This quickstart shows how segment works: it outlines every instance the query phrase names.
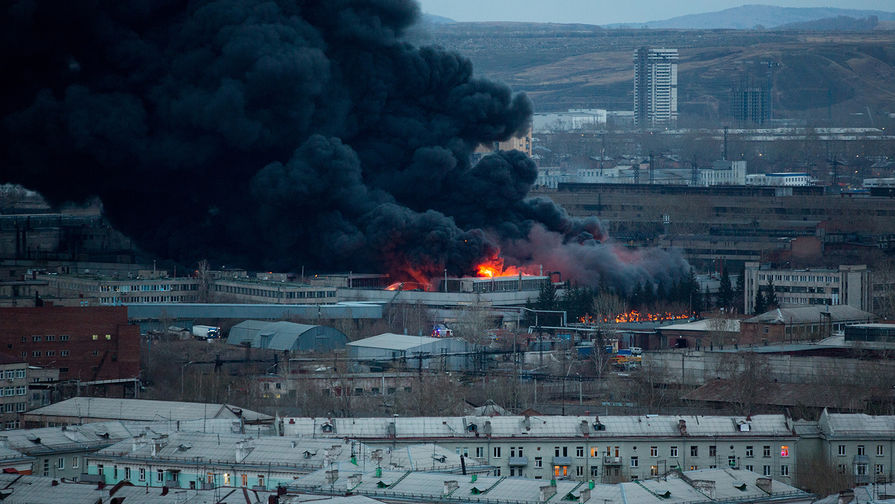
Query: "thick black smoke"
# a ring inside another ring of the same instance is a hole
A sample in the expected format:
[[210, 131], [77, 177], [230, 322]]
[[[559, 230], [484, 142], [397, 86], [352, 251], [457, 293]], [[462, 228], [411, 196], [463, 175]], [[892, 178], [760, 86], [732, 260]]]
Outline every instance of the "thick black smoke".
[[[528, 128], [532, 106], [524, 95], [514, 95], [506, 86], [474, 77], [470, 62], [457, 54], [430, 47], [417, 48], [402, 41], [402, 34], [419, 16], [418, 6], [410, 0], [99, 0], [60, 2], [21, 0], [6, 5], [2, 21], [2, 70], [6, 88], [0, 99], [6, 159], [0, 181], [18, 182], [57, 202], [99, 196], [111, 222], [147, 250], [186, 262], [205, 257], [256, 268], [292, 269], [305, 265], [323, 270], [372, 270], [468, 273], [479, 259], [495, 255], [499, 246], [511, 247], [514, 259], [547, 261], [539, 246], [545, 241], [574, 251], [559, 256], [585, 258], [565, 268], [589, 267], [578, 276], [589, 281], [607, 271], [599, 258], [610, 253], [596, 221], [574, 221], [551, 202], [526, 196], [538, 173], [530, 159], [515, 151], [489, 155], [473, 167], [468, 160], [477, 145], [506, 139]], [[633, 262], [628, 276], [649, 276], [664, 256]], [[679, 273], [683, 262], [676, 262], [664, 272]]]

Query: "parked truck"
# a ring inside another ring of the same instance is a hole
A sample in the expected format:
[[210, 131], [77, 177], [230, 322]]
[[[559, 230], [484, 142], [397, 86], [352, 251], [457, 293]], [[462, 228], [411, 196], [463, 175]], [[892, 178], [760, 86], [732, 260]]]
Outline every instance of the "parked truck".
[[219, 338], [221, 334], [221, 328], [219, 327], [204, 325], [194, 325], [192, 328], [192, 332], [193, 336], [197, 339], [205, 339], [210, 340]]

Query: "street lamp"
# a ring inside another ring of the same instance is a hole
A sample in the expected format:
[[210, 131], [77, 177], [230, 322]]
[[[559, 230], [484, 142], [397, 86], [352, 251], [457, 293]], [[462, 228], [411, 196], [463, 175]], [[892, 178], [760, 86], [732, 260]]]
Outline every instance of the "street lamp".
[[184, 373], [185, 367], [190, 366], [188, 365], [193, 364], [193, 361], [189, 361], [181, 365], [181, 376], [180, 399], [183, 400], [184, 398]]

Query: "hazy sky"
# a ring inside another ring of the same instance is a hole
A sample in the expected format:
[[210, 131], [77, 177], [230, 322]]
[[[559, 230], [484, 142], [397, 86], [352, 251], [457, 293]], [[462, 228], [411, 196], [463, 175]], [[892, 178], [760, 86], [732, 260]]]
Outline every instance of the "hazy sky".
[[734, 0], [516, 0], [419, 0], [424, 12], [447, 17], [460, 21], [515, 21], [602, 24], [625, 22], [644, 22], [665, 19], [681, 15], [715, 11], [747, 4], [770, 4], [789, 7], [830, 7], [894, 11], [895, 0], [780, 0], [770, 1], [754, 0], [750, 1]]

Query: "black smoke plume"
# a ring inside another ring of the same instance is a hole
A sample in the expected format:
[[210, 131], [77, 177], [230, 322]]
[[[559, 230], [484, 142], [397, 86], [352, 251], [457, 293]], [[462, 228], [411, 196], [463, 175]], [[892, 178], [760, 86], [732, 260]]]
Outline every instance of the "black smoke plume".
[[477, 145], [506, 139], [529, 128], [530, 100], [500, 84], [475, 77], [469, 60], [438, 48], [411, 46], [401, 38], [420, 13], [411, 0], [90, 0], [63, 2], [21, 0], [5, 4], [1, 62], [6, 87], [0, 99], [6, 159], [0, 181], [23, 183], [56, 203], [99, 196], [112, 223], [149, 251], [185, 262], [205, 257], [261, 269], [379, 270], [427, 275], [471, 273], [476, 262], [507, 247], [511, 261], [540, 261], [589, 282], [605, 276], [615, 282], [681, 273], [686, 263], [659, 253], [620, 263], [595, 220], [574, 220], [550, 201], [527, 197], [538, 172], [530, 159], [517, 152], [499, 152], [471, 166], [470, 157]]

